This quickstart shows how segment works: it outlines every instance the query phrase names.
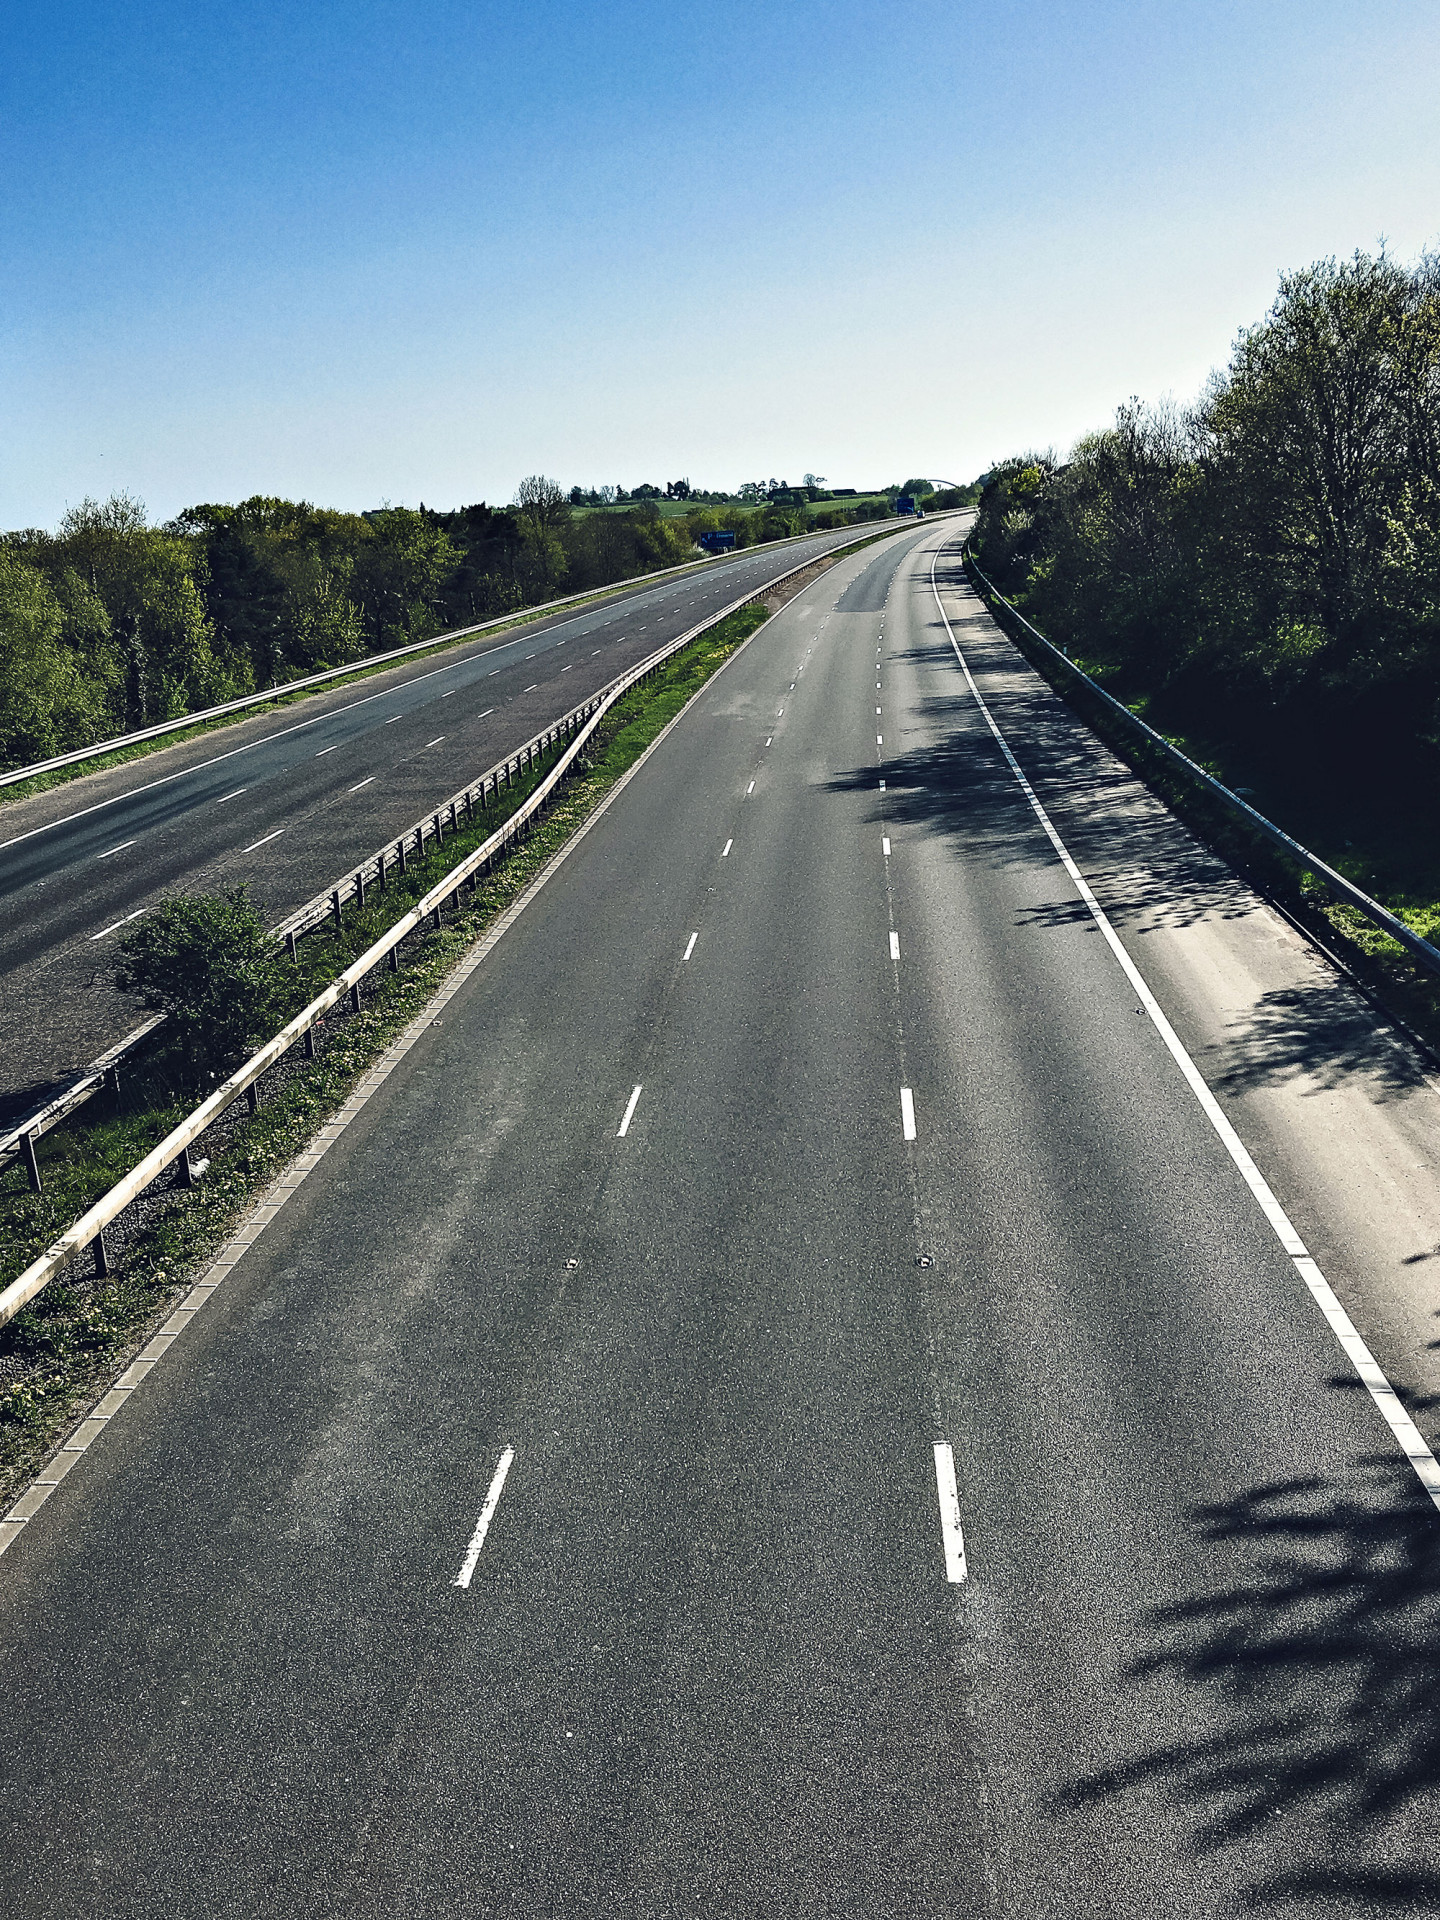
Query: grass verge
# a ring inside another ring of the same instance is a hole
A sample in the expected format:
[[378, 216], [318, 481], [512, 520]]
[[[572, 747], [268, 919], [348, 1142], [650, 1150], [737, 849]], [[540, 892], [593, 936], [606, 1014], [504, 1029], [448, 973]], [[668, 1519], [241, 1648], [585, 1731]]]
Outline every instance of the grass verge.
[[[238, 1102], [199, 1146], [212, 1162], [200, 1185], [185, 1190], [167, 1176], [115, 1222], [112, 1274], [96, 1277], [85, 1255], [0, 1332], [0, 1506], [28, 1479], [106, 1383], [122, 1369], [254, 1201], [347, 1097], [356, 1080], [413, 1019], [472, 945], [510, 905], [703, 684], [769, 616], [764, 606], [745, 608], [700, 637], [610, 710], [547, 811], [443, 921], [406, 941], [400, 972], [371, 974], [359, 1014], [340, 1008], [324, 1021], [314, 1062], [293, 1049], [260, 1087], [262, 1104], [253, 1117]], [[31, 1194], [18, 1161], [0, 1174], [0, 1285], [14, 1277], [190, 1111], [204, 1090], [184, 1085], [183, 1063], [161, 1047], [131, 1070], [119, 1108], [46, 1136], [41, 1143], [42, 1194]], [[302, 941], [294, 989], [297, 1010], [488, 836], [506, 814], [495, 809], [343, 922]], [[507, 795], [507, 809], [517, 808], [547, 769]]]
[[[971, 583], [1006, 636], [1077, 715], [1208, 846], [1334, 954], [1387, 1011], [1404, 1024], [1433, 1052], [1440, 1054], [1440, 979], [1417, 964], [1403, 947], [1356, 908], [1335, 896], [1321, 875], [1291, 859], [1136, 730], [1130, 728], [1084, 680], [1055, 661], [972, 572]], [[1440, 903], [1397, 895], [1361, 873], [1353, 880], [1424, 939], [1440, 944]], [[1201, 746], [1167, 730], [1164, 737], [1223, 784], [1231, 785], [1239, 776]], [[1321, 845], [1313, 851], [1351, 879], [1344, 848], [1332, 851]]]

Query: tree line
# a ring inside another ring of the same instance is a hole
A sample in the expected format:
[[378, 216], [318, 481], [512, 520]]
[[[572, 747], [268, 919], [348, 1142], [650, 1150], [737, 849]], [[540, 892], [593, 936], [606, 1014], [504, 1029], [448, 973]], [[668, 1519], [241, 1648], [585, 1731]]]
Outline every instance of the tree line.
[[[603, 489], [591, 500], [542, 476], [530, 476], [509, 506], [470, 505], [454, 511], [392, 507], [356, 514], [268, 496], [188, 508], [167, 525], [151, 526], [140, 503], [123, 494], [71, 509], [53, 532], [31, 529], [0, 535], [0, 768], [16, 767], [434, 634], [694, 559], [700, 533], [726, 527], [741, 548], [884, 511], [813, 508], [806, 499], [764, 498], [748, 506], [671, 481], [667, 488]], [[661, 497], [685, 504], [683, 516], [662, 517]]]
[[1111, 427], [1082, 438], [1066, 461], [1034, 453], [1003, 461], [985, 479], [972, 543], [980, 566], [1034, 623], [1157, 721], [1297, 768], [1306, 761], [1330, 781], [1371, 782], [1432, 808], [1440, 757], [1440, 256], [1426, 255], [1414, 266], [1360, 253], [1282, 277], [1271, 311], [1239, 335], [1230, 359], [1193, 405], [1126, 403]]

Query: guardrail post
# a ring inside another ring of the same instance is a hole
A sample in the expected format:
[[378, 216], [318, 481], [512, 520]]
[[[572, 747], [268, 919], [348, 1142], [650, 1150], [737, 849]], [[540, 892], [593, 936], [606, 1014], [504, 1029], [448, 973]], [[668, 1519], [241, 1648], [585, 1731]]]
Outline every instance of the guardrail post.
[[256, 1085], [252, 1082], [246, 1089], [247, 1112], [252, 1116], [258, 1112], [258, 1093]]
[[303, 1050], [306, 1060], [314, 1060], [316, 1056], [314, 1033], [313, 1027], [307, 1027], [304, 1034]]
[[292, 930], [286, 933], [286, 942], [288, 955], [292, 962], [298, 965], [298, 955], [297, 934]]
[[342, 908], [340, 892], [338, 888], [332, 890], [332, 910], [337, 928], [342, 925]]
[[449, 823], [451, 828], [452, 834], [458, 831], [458, 824], [457, 807], [456, 802], [452, 801], [449, 808]]
[[106, 1072], [106, 1083], [114, 1101], [117, 1107], [120, 1099], [121, 1083], [120, 1069], [118, 1063], [108, 1068]]
[[357, 870], [355, 877], [355, 883], [358, 909], [363, 910], [365, 903], [365, 887], [363, 870]]
[[93, 1244], [96, 1276], [103, 1278], [109, 1275], [111, 1270], [106, 1248], [102, 1229], [96, 1236]]
[[438, 932], [441, 928], [441, 908], [437, 905], [433, 910], [431, 918], [432, 929]]
[[437, 850], [443, 848], [443, 830], [441, 813], [437, 812], [432, 817], [437, 843]]
[[388, 970], [393, 974], [399, 971], [399, 944], [398, 942], [389, 949], [387, 957]]
[[183, 1187], [187, 1189], [193, 1188], [195, 1184], [194, 1169], [191, 1160], [188, 1145], [179, 1156], [180, 1179]]
[[38, 1165], [34, 1135], [27, 1133], [22, 1136], [23, 1149], [29, 1184], [31, 1191], [38, 1194], [42, 1191], [42, 1181]]
[[403, 877], [407, 874], [407, 867], [405, 837], [402, 836], [398, 843], [399, 873]]
[[360, 989], [359, 983], [355, 982], [350, 989], [349, 1000], [351, 1011], [358, 1014], [361, 1010]]

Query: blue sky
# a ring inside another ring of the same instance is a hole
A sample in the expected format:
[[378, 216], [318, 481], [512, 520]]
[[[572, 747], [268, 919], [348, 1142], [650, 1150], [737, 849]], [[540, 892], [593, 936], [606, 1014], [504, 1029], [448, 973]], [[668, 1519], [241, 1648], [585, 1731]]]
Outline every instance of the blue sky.
[[839, 484], [881, 483], [918, 472], [966, 480], [1005, 452], [1070, 441], [1131, 393], [1188, 397], [1272, 298], [1279, 271], [1385, 240], [1404, 258], [1440, 237], [1440, 9], [1415, 4], [1013, 4], [647, 5], [533, 0], [524, 8], [431, 0], [128, 6], [6, 0], [0, 115], [0, 526], [48, 525], [81, 496], [130, 489], [161, 519], [189, 503], [273, 492], [349, 507], [507, 499], [527, 471], [590, 484], [689, 477], [710, 486], [815, 469]]

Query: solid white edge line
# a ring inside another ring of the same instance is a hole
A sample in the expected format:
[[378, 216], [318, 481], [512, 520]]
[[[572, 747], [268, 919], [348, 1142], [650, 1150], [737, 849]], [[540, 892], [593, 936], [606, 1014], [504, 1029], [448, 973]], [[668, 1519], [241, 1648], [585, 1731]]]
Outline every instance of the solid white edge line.
[[967, 1579], [968, 1569], [960, 1519], [958, 1489], [952, 1447], [946, 1442], [937, 1442], [934, 1446], [934, 1459], [947, 1580], [950, 1584], [961, 1584]]
[[502, 1454], [489, 1488], [487, 1496], [460, 1570], [452, 1584], [458, 1588], [468, 1588], [515, 1454], [515, 1449], [507, 1445]]
[[642, 1085], [638, 1084], [633, 1089], [617, 1134], [617, 1138], [623, 1138], [627, 1135], [642, 1089]]
[[106, 859], [136, 844], [133, 838], [110, 849], [98, 856], [99, 859]]
[[214, 804], [222, 804], [232, 798], [239, 796], [248, 790], [247, 786], [242, 788], [233, 790], [215, 801]]
[[903, 1086], [900, 1090], [903, 1138], [911, 1142], [917, 1138], [912, 1089]]
[[690, 958], [698, 939], [698, 931], [692, 933], [686, 947], [682, 958], [687, 961]]
[[943, 607], [935, 577], [937, 550], [930, 569], [932, 593], [967, 685], [995, 741], [1070, 878], [1214, 1130], [1284, 1248], [1433, 1503], [1440, 1509], [1440, 1464], [1415, 1425], [1187, 1051], [1115, 931], [1027, 779], [979, 691]]

